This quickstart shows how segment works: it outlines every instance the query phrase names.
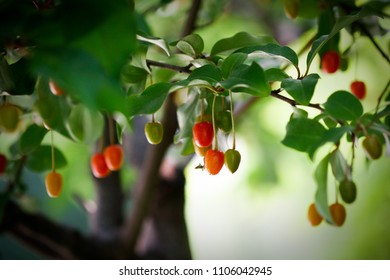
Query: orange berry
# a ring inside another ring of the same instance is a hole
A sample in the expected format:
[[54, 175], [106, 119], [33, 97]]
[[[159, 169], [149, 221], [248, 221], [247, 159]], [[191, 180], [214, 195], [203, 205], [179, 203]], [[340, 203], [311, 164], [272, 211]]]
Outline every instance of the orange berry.
[[211, 175], [215, 175], [219, 173], [222, 168], [224, 164], [224, 153], [218, 150], [215, 150], [211, 149], [207, 151], [205, 157], [205, 167], [207, 170]]
[[318, 212], [314, 202], [309, 207], [308, 212], [308, 216], [309, 222], [310, 222], [312, 226], [317, 226], [322, 222], [323, 218]]
[[336, 226], [341, 226], [344, 224], [346, 217], [346, 211], [344, 206], [338, 203], [335, 203], [331, 205], [329, 209], [330, 209], [331, 215]]
[[49, 173], [48, 174], [45, 179], [45, 183], [47, 192], [49, 196], [53, 198], [57, 197], [61, 194], [62, 190], [62, 177], [60, 173], [55, 173], [57, 172], [53, 171]]

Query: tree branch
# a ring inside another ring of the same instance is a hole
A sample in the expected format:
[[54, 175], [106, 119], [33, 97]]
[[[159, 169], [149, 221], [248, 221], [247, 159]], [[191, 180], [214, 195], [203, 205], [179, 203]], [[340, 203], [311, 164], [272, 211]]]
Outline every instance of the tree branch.
[[190, 70], [190, 65], [183, 67], [166, 63], [155, 61], [148, 59], [146, 61], [148, 67], [153, 66], [173, 70], [182, 73], [189, 73], [193, 72]]
[[363, 33], [367, 36], [374, 46], [386, 61], [390, 64], [390, 60], [389, 56], [385, 53], [375, 40], [374, 38], [368, 30], [363, 24], [359, 24], [359, 26]]
[[[158, 176], [163, 159], [167, 150], [172, 143], [174, 135], [178, 126], [176, 112], [176, 107], [173, 98], [173, 93], [166, 99], [164, 114], [162, 122], [164, 129], [164, 136], [162, 142], [158, 145], [154, 145], [149, 147], [141, 176], [134, 195], [134, 204], [129, 217], [123, 227], [122, 237], [126, 250], [130, 256], [135, 254], [135, 248], [144, 220], [150, 209], [153, 194], [161, 178]], [[194, 30], [196, 20], [201, 4], [202, 0], [193, 0], [186, 22], [181, 35], [183, 37], [190, 34]]]
[[176, 110], [173, 100], [173, 96], [171, 94], [166, 101], [164, 115], [162, 122], [164, 129], [164, 136], [162, 142], [157, 145], [153, 145], [149, 146], [140, 177], [133, 198], [134, 203], [129, 216], [123, 228], [122, 237], [124, 243], [126, 247], [126, 251], [133, 256], [135, 247], [143, 222], [149, 211], [153, 193], [159, 181], [159, 170], [164, 157], [167, 150], [172, 143], [172, 140], [177, 127]]
[[9, 201], [4, 210], [4, 217], [0, 225], [0, 231], [10, 232], [14, 236], [34, 249], [38, 252], [56, 259], [119, 259], [123, 258], [123, 251], [115, 239], [109, 240], [103, 240], [93, 237], [85, 237], [78, 231], [57, 223], [40, 214], [31, 214], [26, 212], [13, 202]]

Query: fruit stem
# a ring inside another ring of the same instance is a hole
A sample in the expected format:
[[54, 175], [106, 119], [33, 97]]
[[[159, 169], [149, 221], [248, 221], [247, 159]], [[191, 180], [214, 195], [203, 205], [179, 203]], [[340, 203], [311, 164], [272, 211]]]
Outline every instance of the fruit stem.
[[218, 143], [216, 127], [215, 122], [215, 105], [216, 97], [218, 96], [214, 95], [212, 107], [212, 122], [214, 134], [214, 138], [215, 144], [214, 149], [218, 150]]
[[156, 114], [152, 113], [152, 121], [154, 124], [155, 120], [155, 115]]
[[54, 147], [54, 140], [53, 131], [54, 130], [50, 129], [51, 137], [51, 145], [52, 161], [52, 172], [55, 172], [55, 162]]
[[202, 97], [201, 99], [201, 122], [203, 122], [204, 112], [204, 101]]
[[230, 106], [231, 120], [232, 124], [232, 128], [233, 144], [233, 150], [235, 150], [236, 144], [235, 129], [234, 114], [233, 110], [233, 106], [232, 91], [230, 90], [229, 89]]

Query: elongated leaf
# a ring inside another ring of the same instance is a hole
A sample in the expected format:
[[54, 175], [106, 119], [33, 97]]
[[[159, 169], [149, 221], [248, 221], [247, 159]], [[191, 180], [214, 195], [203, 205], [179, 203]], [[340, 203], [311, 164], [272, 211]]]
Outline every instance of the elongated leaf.
[[332, 224], [334, 223], [330, 212], [328, 202], [327, 184], [329, 157], [331, 156], [327, 155], [323, 159], [318, 165], [315, 171], [314, 176], [317, 186], [317, 190], [315, 196], [315, 201], [316, 207], [320, 215], [327, 221]]
[[355, 120], [360, 117], [363, 113], [363, 109], [362, 105], [358, 99], [352, 94], [346, 91], [336, 91], [329, 97], [327, 101], [324, 105], [325, 109], [325, 112], [337, 119], [348, 121]]
[[183, 148], [181, 152], [183, 156], [184, 155], [188, 155], [189, 153], [193, 153], [193, 146], [192, 150], [188, 148], [186, 144], [188, 141], [192, 146], [192, 128], [195, 121], [198, 110], [197, 110], [199, 103], [199, 96], [198, 92], [191, 92], [189, 95], [189, 99], [182, 105], [178, 108], [177, 113], [179, 128], [179, 132], [175, 135], [174, 140], [175, 144], [181, 143]]
[[313, 157], [314, 153], [322, 144], [322, 138], [326, 130], [320, 123], [314, 120], [305, 118], [292, 118], [287, 125], [286, 131], [287, 129], [286, 135], [282, 142], [285, 145], [296, 150], [308, 153], [311, 158]]
[[222, 87], [232, 90], [234, 92], [242, 92], [250, 94], [256, 96], [270, 96], [271, 88], [266, 78], [264, 70], [257, 63], [253, 63], [249, 66], [243, 64], [236, 68], [227, 79], [221, 82]]
[[317, 83], [319, 78], [320, 78], [318, 74], [311, 74], [301, 79], [296, 79], [288, 78], [283, 80], [281, 85], [289, 94], [291, 96], [300, 104], [304, 105], [308, 105], [309, 104], [314, 93], [315, 87]]
[[341, 182], [345, 179], [350, 177], [350, 173], [349, 166], [341, 152], [337, 149], [330, 154], [330, 162], [333, 174], [337, 181]]
[[142, 114], [151, 114], [155, 112], [160, 109], [169, 93], [169, 90], [172, 84], [166, 83], [156, 83], [156, 84], [149, 86], [142, 94], [138, 95], [132, 95], [128, 97], [127, 104], [129, 113], [128, 116], [129, 117]]
[[40, 146], [41, 143], [44, 137], [48, 131], [46, 128], [32, 124], [34, 125], [29, 126], [26, 130], [21, 136], [20, 141], [20, 148], [22, 153], [27, 154], [33, 151]]
[[[31, 153], [29, 155], [26, 162], [26, 167], [32, 171], [42, 173], [40, 172], [48, 171], [52, 169], [52, 156], [51, 152], [52, 148], [48, 145], [42, 145], [36, 149]], [[67, 162], [64, 156], [61, 151], [54, 147], [55, 169], [60, 168], [66, 166]]]
[[139, 41], [150, 43], [160, 48], [169, 56], [170, 56], [170, 52], [169, 47], [167, 43], [164, 39], [155, 37], [149, 36], [145, 34], [139, 35], [141, 34], [137, 34], [136, 37]]
[[237, 50], [237, 49], [259, 45], [263, 45], [269, 43], [273, 43], [274, 39], [268, 36], [254, 36], [248, 33], [244, 32], [240, 32], [229, 38], [222, 39], [216, 43], [212, 48], [211, 52], [211, 56], [225, 52]]

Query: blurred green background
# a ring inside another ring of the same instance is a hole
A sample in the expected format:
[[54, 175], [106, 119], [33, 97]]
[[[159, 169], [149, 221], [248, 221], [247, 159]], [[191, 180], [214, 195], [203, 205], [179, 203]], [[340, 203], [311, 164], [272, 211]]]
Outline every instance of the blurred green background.
[[[267, 98], [259, 101], [237, 120], [237, 149], [241, 152], [242, 160], [239, 170], [232, 176], [225, 168], [215, 177], [194, 168], [202, 161], [196, 155], [186, 168], [187, 183], [186, 190], [186, 214], [193, 259], [390, 259], [390, 185], [389, 181], [390, 159], [384, 156], [378, 161], [367, 163], [363, 151], [358, 147], [353, 176], [358, 188], [357, 200], [351, 205], [347, 205], [347, 221], [340, 229], [324, 223], [314, 229], [307, 220], [308, 205], [313, 202], [316, 186], [312, 175], [318, 162], [332, 147], [328, 146], [318, 152], [313, 163], [305, 154], [296, 152], [282, 145], [286, 124], [293, 110], [289, 105], [278, 100]], [[28, 191], [22, 199], [23, 208], [33, 211], [39, 210], [54, 219], [87, 232], [88, 220], [74, 198], [75, 194], [85, 199], [93, 199], [93, 186], [88, 165], [91, 147], [71, 142], [55, 134], [55, 145], [62, 150], [70, 164], [61, 170], [64, 180], [64, 192], [59, 199], [48, 199], [44, 186], [44, 176], [25, 171], [23, 181], [29, 183]], [[368, 89], [367, 98], [362, 102], [366, 111], [374, 110], [377, 99], [388, 80], [390, 69], [366, 38], [359, 38], [355, 46], [359, 54], [358, 65], [351, 59], [348, 71], [330, 75], [322, 74], [316, 90], [314, 102], [324, 102], [329, 95], [339, 89], [348, 90], [350, 82], [356, 78], [364, 80]], [[213, 25], [206, 26], [198, 32], [206, 41], [206, 52], [219, 39], [243, 30], [255, 34], [262, 34], [270, 32], [261, 23], [258, 15], [244, 4], [242, 9], [226, 9]], [[180, 23], [172, 26], [172, 20], [181, 20], [174, 17], [177, 10], [184, 10], [182, 1], [175, 1], [166, 8], [148, 19], [154, 35], [171, 39], [170, 34], [179, 34]], [[7, 235], [0, 235], [0, 259], [29, 259], [42, 258]], [[265, 1], [279, 11], [280, 26], [288, 31], [289, 20], [285, 18], [279, 2]], [[130, 165], [126, 165], [122, 175], [125, 185], [129, 186], [136, 176]], [[0, 152], [5, 152], [16, 135], [1, 135]], [[301, 39], [290, 44], [297, 51], [313, 33], [309, 30]], [[352, 37], [344, 30], [341, 35], [341, 50], [351, 44]], [[377, 39], [385, 51], [390, 49], [390, 35]], [[329, 201], [333, 203], [336, 181], [329, 180], [330, 195]], [[298, 21], [299, 26], [310, 26], [310, 20]], [[231, 138], [223, 138], [222, 145], [231, 145]], [[0, 191], [5, 187], [5, 181], [0, 176]], [[319, 65], [317, 60], [312, 69], [317, 71]], [[238, 104], [242, 96], [234, 96]], [[305, 53], [300, 60], [304, 66]], [[389, 22], [384, 21], [383, 26], [390, 26]], [[349, 158], [350, 154], [346, 148], [345, 155]], [[44, 141], [49, 142], [47, 136]]]

